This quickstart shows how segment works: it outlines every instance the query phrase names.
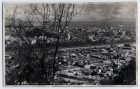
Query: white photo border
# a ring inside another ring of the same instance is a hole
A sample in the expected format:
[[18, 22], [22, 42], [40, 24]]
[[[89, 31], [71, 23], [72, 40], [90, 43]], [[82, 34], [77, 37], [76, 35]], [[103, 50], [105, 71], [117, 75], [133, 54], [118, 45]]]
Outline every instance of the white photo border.
[[[57, 89], [62, 88], [60, 89], [69, 88], [75, 88], [75, 87], [80, 89], [81, 88], [92, 88], [96, 89], [101, 88], [107, 88], [105, 89], [111, 88], [118, 89], [116, 88], [132, 89], [130, 88], [136, 89], [140, 88], [140, 82], [139, 84], [140, 78], [140, 71], [139, 73], [140, 69], [140, 60], [139, 62], [140, 55], [139, 50], [140, 52], [140, 46], [138, 45], [140, 41], [140, 32], [139, 27], [140, 29], [139, 22], [140, 20], [138, 16], [140, 15], [140, 10], [139, 12], [140, 5], [140, 1], [138, 0], [21, 0], [23, 1], [19, 0], [2, 0], [0, 5], [0, 17], [2, 17], [1, 21], [0, 22], [0, 29], [1, 27], [0, 34], [0, 48], [1, 46], [0, 51], [0, 64], [1, 62], [0, 73], [1, 71], [0, 78], [1, 79], [0, 86], [1, 86], [0, 89], [4, 89], [5, 87], [5, 89], [18, 88], [22, 89], [27, 88], [45, 88], [43, 89], [48, 88], [59, 88]], [[30, 85], [22, 85], [16, 86], [18, 85], [6, 86], [8, 85], [4, 86], [4, 81], [5, 77], [4, 79], [4, 73], [3, 75], [4, 69], [3, 70], [4, 64], [4, 59], [5, 59], [3, 55], [4, 55], [4, 39], [3, 41], [4, 33], [5, 33], [3, 29], [4, 29], [3, 20], [4, 22], [3, 15], [3, 4], [4, 2], [13, 3], [29, 3], [34, 2], [32, 3], [40, 2], [38, 3], [46, 2], [50, 2], [50, 3], [54, 2], [58, 3], [59, 2], [72, 2], [76, 3], [80, 2], [78, 3], [87, 2], [137, 2], [137, 14], [138, 12], [137, 17], [138, 21], [137, 22], [137, 32], [136, 36], [137, 42], [136, 40], [137, 48], [137, 76], [137, 84], [135, 85], [110, 85], [96, 86], [90, 85], [92, 86], [88, 85], [84, 86], [78, 86], [78, 88], [76, 84], [76, 86], [70, 85], [71, 86], [65, 85], [67, 86], [59, 85], [61, 86], [53, 85], [32, 85], [34, 86]]]

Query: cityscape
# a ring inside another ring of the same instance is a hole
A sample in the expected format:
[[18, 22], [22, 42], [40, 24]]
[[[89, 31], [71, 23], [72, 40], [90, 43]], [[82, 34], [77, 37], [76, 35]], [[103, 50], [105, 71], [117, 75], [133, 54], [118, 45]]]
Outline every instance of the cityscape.
[[[95, 3], [91, 4], [87, 3], [79, 4], [64, 3], [52, 4], [33, 4], [29, 5], [25, 4], [22, 5], [18, 4], [4, 4], [4, 10], [7, 11], [5, 18], [5, 57], [5, 85], [96, 85], [136, 85], [137, 81], [136, 76], [137, 59], [136, 28], [136, 19], [135, 15], [136, 3], [134, 2], [127, 2], [123, 3]], [[98, 13], [102, 14], [100, 18], [98, 15]], [[126, 17], [129, 12], [130, 17]], [[132, 11], [128, 11], [130, 9], [135, 9]], [[129, 9], [125, 7], [129, 5]], [[117, 12], [117, 16], [113, 14]], [[99, 20], [91, 20], [94, 18]], [[93, 14], [93, 17], [89, 16]], [[108, 15], [111, 16], [113, 17], [108, 17]], [[101, 10], [102, 12], [97, 12]], [[113, 12], [114, 9], [116, 12]]]

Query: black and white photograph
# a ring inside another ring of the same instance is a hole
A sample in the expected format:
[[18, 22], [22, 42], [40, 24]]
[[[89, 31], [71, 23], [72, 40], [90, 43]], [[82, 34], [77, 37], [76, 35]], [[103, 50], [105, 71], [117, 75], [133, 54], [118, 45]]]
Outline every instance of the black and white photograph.
[[137, 2], [70, 2], [38, 3], [34, 2], [26, 3], [16, 3], [4, 2], [3, 5], [3, 55], [3, 81], [5, 86], [22, 85], [26, 85], [30, 86], [35, 85], [41, 86], [39, 85], [66, 86], [93, 86], [116, 85], [132, 85], [136, 86], [138, 82], [137, 75], [137, 14]]

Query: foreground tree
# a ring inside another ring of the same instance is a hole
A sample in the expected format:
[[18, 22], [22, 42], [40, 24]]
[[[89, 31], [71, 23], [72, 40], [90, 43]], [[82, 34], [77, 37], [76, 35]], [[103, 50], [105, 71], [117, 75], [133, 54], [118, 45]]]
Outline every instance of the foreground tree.
[[[18, 18], [17, 12], [19, 11], [17, 5], [13, 11], [13, 15], [10, 15], [10, 27], [14, 32], [18, 38], [20, 38], [19, 42], [20, 42], [17, 54], [14, 56], [16, 61], [14, 63], [19, 65], [15, 68], [17, 71], [17, 75], [16, 79], [12, 79], [14, 81], [9, 83], [12, 84], [23, 84], [24, 81], [28, 82], [24, 84], [54, 84], [54, 78], [56, 70], [56, 58], [59, 46], [60, 40], [62, 35], [65, 31], [67, 26], [71, 23], [73, 17], [76, 15], [83, 9], [84, 5], [80, 9], [80, 11], [78, 7], [76, 10], [76, 5], [74, 4], [69, 4], [62, 3], [58, 4], [34, 4], [26, 5], [27, 7], [23, 9], [22, 10], [22, 19]], [[56, 48], [51, 48], [47, 45], [49, 45], [48, 40], [50, 37], [54, 39], [55, 47]], [[51, 56], [52, 52], [53, 54], [52, 58]], [[50, 33], [49, 35], [47, 34]], [[8, 80], [11, 81], [12, 81], [12, 80]]]

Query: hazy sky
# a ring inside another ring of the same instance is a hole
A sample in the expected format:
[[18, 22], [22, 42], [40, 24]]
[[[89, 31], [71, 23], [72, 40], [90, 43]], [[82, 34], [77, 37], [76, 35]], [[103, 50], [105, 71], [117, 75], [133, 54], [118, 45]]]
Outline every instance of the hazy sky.
[[[103, 3], [99, 2], [101, 3], [86, 3], [84, 9], [81, 11], [79, 15], [75, 16], [73, 20], [78, 21], [76, 20], [81, 21], [86, 21], [101, 20], [134, 20], [136, 19], [137, 11], [137, 6], [136, 2], [114, 2], [110, 3], [112, 2], [107, 3], [107, 2], [105, 3], [101, 2]], [[5, 13], [7, 10], [10, 11], [10, 13], [12, 13], [14, 8], [15, 8], [15, 4], [5, 4], [6, 9], [4, 10], [6, 10]], [[20, 5], [18, 5], [19, 7], [19, 12], [22, 9], [26, 7], [26, 5], [24, 4]]]
[[120, 2], [118, 3], [99, 3], [87, 4], [84, 9], [79, 16], [75, 17], [75, 20], [81, 19], [86, 20], [92, 20], [90, 21], [95, 20], [134, 20], [136, 18], [137, 8], [137, 4], [132, 2], [130, 3], [123, 3], [125, 2], [121, 3]]

